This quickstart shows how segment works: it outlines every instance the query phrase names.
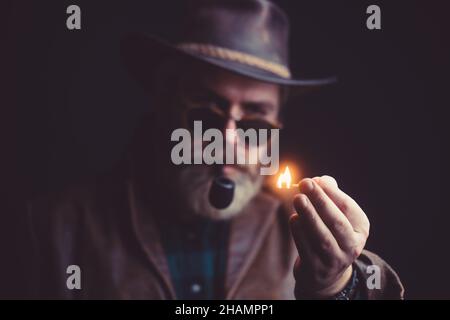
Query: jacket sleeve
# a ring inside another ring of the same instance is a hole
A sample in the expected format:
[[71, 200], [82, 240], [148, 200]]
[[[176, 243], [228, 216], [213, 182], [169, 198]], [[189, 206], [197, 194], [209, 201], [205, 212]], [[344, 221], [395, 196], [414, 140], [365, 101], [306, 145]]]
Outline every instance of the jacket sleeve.
[[[351, 290], [350, 299], [359, 300], [397, 300], [404, 299], [404, 289], [396, 272], [382, 259], [377, 255], [365, 249], [353, 264], [357, 279], [356, 286]], [[313, 297], [305, 296], [300, 289], [298, 281], [296, 283], [294, 292], [296, 299], [314, 299]]]
[[371, 300], [380, 299], [385, 300], [404, 299], [404, 288], [396, 272], [382, 259], [377, 255], [365, 249], [362, 254], [359, 256], [354, 265], [358, 275], [359, 282], [357, 296], [361, 299], [367, 299]]

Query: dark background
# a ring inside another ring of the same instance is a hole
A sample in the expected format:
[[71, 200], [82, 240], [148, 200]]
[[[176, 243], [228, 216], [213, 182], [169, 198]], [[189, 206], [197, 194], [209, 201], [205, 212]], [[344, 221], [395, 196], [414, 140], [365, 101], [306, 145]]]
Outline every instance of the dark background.
[[[343, 189], [357, 200], [370, 218], [372, 226], [367, 248], [380, 254], [399, 272], [407, 290], [407, 298], [450, 298], [450, 255], [447, 246], [450, 240], [446, 166], [448, 157], [447, 109], [450, 105], [448, 97], [449, 23], [444, 1], [329, 1], [278, 1], [289, 13], [291, 20], [292, 68], [307, 76], [337, 74], [340, 82], [335, 86], [292, 101], [286, 110], [286, 129], [281, 133], [284, 158], [299, 164], [305, 176], [328, 174], [335, 176]], [[22, 258], [19, 243], [11, 241], [22, 218], [13, 208], [26, 199], [63, 186], [81, 177], [108, 170], [120, 158], [142, 113], [151, 106], [143, 91], [128, 75], [120, 63], [118, 48], [120, 36], [127, 31], [140, 30], [169, 36], [176, 28], [181, 13], [176, 1], [75, 1], [3, 1], [0, 5], [1, 65], [1, 188], [4, 207], [0, 213], [2, 245], [13, 252], [2, 251], [2, 274], [11, 281], [25, 271], [14, 266]], [[66, 27], [66, 7], [71, 4], [80, 5], [82, 12], [82, 31], [69, 31]], [[371, 31], [366, 28], [366, 8], [370, 3], [381, 6], [382, 30]]]

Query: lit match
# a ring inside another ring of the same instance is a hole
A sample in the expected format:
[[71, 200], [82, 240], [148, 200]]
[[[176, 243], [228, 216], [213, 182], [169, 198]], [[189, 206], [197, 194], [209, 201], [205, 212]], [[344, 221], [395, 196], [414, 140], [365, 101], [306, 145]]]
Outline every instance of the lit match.
[[[290, 189], [292, 187], [298, 187], [299, 185], [299, 183], [294, 184], [290, 183], [292, 182], [292, 179], [290, 171], [288, 166], [287, 165], [283, 173], [281, 174], [280, 175], [277, 181], [277, 187], [281, 189], [282, 188]], [[284, 188], [283, 186], [284, 184]]]

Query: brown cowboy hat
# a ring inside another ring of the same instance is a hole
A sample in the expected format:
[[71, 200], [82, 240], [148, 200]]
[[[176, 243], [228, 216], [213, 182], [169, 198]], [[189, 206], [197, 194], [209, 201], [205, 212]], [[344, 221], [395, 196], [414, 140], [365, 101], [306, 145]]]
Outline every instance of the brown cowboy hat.
[[149, 36], [142, 34], [130, 34], [124, 37], [121, 42], [121, 53], [125, 64], [133, 76], [144, 85], [149, 83], [150, 76], [162, 60], [174, 57], [211, 64], [224, 69], [255, 79], [290, 87], [313, 87], [332, 83], [336, 81], [335, 77], [316, 79], [294, 78], [289, 69], [288, 60], [288, 42], [289, 22], [285, 13], [272, 2], [265, 0], [191, 0], [186, 12], [181, 34], [176, 40], [170, 42], [154, 36]]

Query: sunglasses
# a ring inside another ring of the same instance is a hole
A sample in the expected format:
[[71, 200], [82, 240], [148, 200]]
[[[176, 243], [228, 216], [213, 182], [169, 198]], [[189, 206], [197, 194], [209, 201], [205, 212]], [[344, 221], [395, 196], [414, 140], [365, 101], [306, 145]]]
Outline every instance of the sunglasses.
[[241, 129], [244, 131], [251, 129], [259, 130], [263, 129], [267, 130], [270, 136], [270, 129], [280, 129], [281, 125], [277, 122], [273, 122], [258, 116], [244, 116], [239, 119], [234, 119], [222, 109], [219, 107], [214, 105], [210, 106], [202, 106], [198, 104], [195, 104], [184, 99], [185, 111], [185, 119], [187, 128], [193, 131], [194, 121], [201, 121], [203, 130], [212, 129], [216, 129], [221, 130], [225, 129], [229, 120], [233, 119], [236, 125], [236, 129]]

